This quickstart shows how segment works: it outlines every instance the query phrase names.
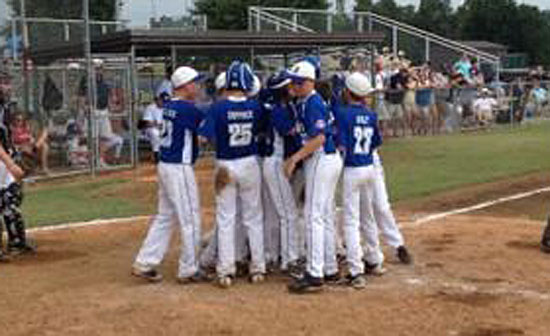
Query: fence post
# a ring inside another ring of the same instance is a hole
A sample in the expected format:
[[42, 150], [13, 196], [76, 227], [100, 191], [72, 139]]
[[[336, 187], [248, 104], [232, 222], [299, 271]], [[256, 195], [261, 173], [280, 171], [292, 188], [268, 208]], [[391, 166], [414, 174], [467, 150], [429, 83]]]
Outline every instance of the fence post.
[[430, 61], [430, 40], [431, 39], [427, 38], [425, 40], [425, 61], [428, 62]]
[[293, 26], [293, 31], [296, 32], [298, 31], [298, 12], [294, 11], [293, 14], [292, 18]]
[[394, 25], [393, 27], [392, 25], [392, 48], [394, 55], [397, 55], [398, 51], [398, 27]]
[[333, 29], [333, 17], [331, 13], [328, 13], [327, 16], [327, 33], [332, 33]]
[[358, 32], [362, 33], [364, 29], [363, 27], [364, 25], [363, 19], [364, 21], [364, 16], [362, 14], [358, 14], [357, 16], [356, 14], [357, 20], [357, 28]]
[[373, 22], [371, 13], [369, 11], [368, 16], [368, 32], [371, 33], [373, 28]]
[[68, 23], [64, 23], [64, 37], [66, 42], [70, 41], [70, 27]]
[[17, 61], [18, 56], [17, 53], [18, 48], [17, 41], [17, 32], [16, 21], [14, 17], [13, 16], [11, 22], [11, 26], [12, 48], [13, 60], [16, 61]]
[[256, 15], [256, 32], [260, 32], [261, 30], [261, 9], [259, 8], [257, 8]]

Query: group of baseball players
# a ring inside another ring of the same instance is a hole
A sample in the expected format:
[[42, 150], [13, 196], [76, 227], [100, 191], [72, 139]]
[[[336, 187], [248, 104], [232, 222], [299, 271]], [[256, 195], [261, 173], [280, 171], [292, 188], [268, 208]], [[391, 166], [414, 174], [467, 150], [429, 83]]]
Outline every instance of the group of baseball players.
[[[270, 77], [263, 88], [261, 82], [246, 62], [235, 60], [216, 78], [217, 100], [205, 111], [196, 104], [201, 76], [194, 68], [184, 66], [177, 68], [171, 76], [172, 96], [163, 103], [162, 127], [157, 169], [158, 177], [158, 209], [132, 267], [132, 274], [153, 282], [163, 280], [158, 268], [168, 249], [174, 222], [180, 228], [181, 246], [177, 279], [184, 284], [215, 279], [216, 284], [224, 288], [230, 287], [238, 276], [244, 273], [253, 284], [263, 282], [267, 274], [276, 268], [293, 279], [287, 288], [294, 294], [320, 291], [325, 284], [345, 284], [358, 289], [366, 287], [366, 274], [383, 275], [384, 258], [379, 241], [380, 233], [402, 264], [413, 262], [390, 208], [384, 177], [384, 172], [377, 149], [382, 144], [377, 115], [366, 106], [366, 97], [374, 92], [367, 77], [359, 72], [349, 74], [341, 92], [327, 102], [315, 89], [320, 72], [319, 62], [307, 57], [290, 67]], [[208, 142], [214, 146], [216, 160], [214, 182], [216, 193], [215, 229], [206, 244], [201, 243], [201, 213], [198, 190], [193, 167], [199, 153], [199, 144]], [[341, 183], [343, 222], [335, 221], [335, 197], [340, 179]]]

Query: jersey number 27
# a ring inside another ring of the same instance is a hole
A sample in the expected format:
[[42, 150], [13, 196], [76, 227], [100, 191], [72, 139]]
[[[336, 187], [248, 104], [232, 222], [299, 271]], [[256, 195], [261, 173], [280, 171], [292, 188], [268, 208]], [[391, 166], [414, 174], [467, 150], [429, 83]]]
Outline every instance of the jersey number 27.
[[372, 137], [374, 133], [374, 129], [371, 127], [356, 126], [354, 129], [354, 135], [355, 141], [354, 154], [367, 154], [370, 152], [371, 142]]

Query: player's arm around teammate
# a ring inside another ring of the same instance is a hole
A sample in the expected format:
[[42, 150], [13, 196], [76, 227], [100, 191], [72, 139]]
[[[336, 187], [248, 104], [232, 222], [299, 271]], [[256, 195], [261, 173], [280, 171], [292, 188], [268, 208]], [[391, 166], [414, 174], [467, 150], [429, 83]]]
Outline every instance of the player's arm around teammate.
[[182, 283], [195, 282], [204, 279], [199, 271], [197, 253], [200, 246], [200, 237], [201, 221], [198, 191], [192, 165], [198, 156], [197, 135], [197, 130], [202, 118], [202, 114], [196, 107], [194, 103], [198, 91], [196, 82], [200, 77], [196, 70], [189, 67], [179, 67], [171, 77], [174, 88], [174, 98], [165, 104], [163, 114], [163, 131], [160, 149], [160, 161], [157, 168], [158, 178], [158, 207], [157, 214], [153, 219], [146, 237], [134, 263], [133, 274], [151, 281], [159, 281], [163, 278], [156, 268], [162, 261], [169, 246], [173, 226], [175, 218], [181, 233], [181, 251], [179, 260], [178, 281]]
[[265, 271], [265, 262], [263, 246], [263, 214], [261, 200], [261, 171], [257, 157], [258, 150], [256, 141], [258, 122], [261, 116], [260, 104], [254, 100], [248, 100], [246, 94], [252, 89], [253, 81], [253, 74], [248, 65], [239, 61], [234, 61], [227, 70], [226, 98], [214, 104], [209, 111], [205, 121], [199, 131], [200, 135], [215, 143], [217, 168], [216, 175], [216, 215], [218, 246], [218, 259], [216, 269], [219, 285], [223, 287], [229, 287], [236, 273], [235, 260], [235, 223], [237, 199], [242, 200], [242, 220], [247, 233], [251, 252], [250, 277], [251, 282], [263, 282]]
[[304, 161], [306, 180], [305, 220], [306, 224], [307, 266], [303, 277], [289, 285], [289, 292], [300, 293], [317, 291], [322, 288], [323, 282], [337, 278], [338, 274], [338, 266], [336, 260], [334, 222], [334, 194], [342, 166], [342, 161], [336, 151], [329, 125], [329, 114], [325, 103], [319, 95], [314, 90], [316, 75], [315, 67], [307, 62], [299, 62], [290, 69], [289, 73], [292, 80], [292, 89], [297, 99], [297, 130], [302, 139], [302, 148], [285, 161], [284, 168], [287, 176], [291, 176], [299, 162]]
[[365, 97], [373, 91], [367, 77], [356, 72], [346, 78], [344, 94], [345, 104], [335, 106], [334, 114], [336, 119], [337, 131], [337, 142], [344, 154], [343, 191], [344, 223], [347, 262], [349, 269], [349, 284], [355, 288], [363, 288], [365, 284], [363, 258], [361, 245], [360, 222], [362, 198], [371, 199], [373, 191], [375, 176], [372, 153], [382, 142], [377, 123], [377, 115], [365, 106]]

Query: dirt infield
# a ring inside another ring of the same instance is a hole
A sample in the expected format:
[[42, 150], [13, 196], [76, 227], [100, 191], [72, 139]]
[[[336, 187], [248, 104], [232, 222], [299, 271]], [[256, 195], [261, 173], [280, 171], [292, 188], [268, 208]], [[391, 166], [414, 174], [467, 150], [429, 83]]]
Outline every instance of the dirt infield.
[[38, 255], [22, 257], [8, 264], [0, 264], [1, 306], [0, 328], [12, 335], [352, 335], [546, 335], [550, 310], [550, 256], [538, 252], [538, 241], [541, 223], [523, 219], [506, 219], [476, 215], [454, 217], [403, 230], [415, 256], [415, 264], [409, 267], [396, 264], [389, 251], [388, 274], [381, 278], [370, 278], [368, 289], [357, 291], [342, 287], [329, 287], [321, 295], [291, 296], [286, 291], [284, 278], [272, 275], [266, 284], [250, 285], [243, 280], [227, 291], [208, 284], [181, 286], [175, 282], [176, 248], [172, 249], [163, 268], [166, 280], [159, 284], [145, 284], [129, 275], [130, 265], [146, 229], [145, 221], [124, 224], [34, 233], [40, 247]]
[[[321, 295], [291, 296], [286, 291], [287, 279], [276, 275], [270, 276], [266, 284], [252, 285], [241, 279], [232, 289], [223, 290], [209, 284], [183, 286], [176, 283], [177, 241], [173, 246], [162, 268], [165, 279], [161, 284], [146, 284], [130, 276], [131, 264], [147, 229], [146, 219], [108, 225], [32, 233], [39, 245], [38, 254], [21, 257], [8, 264], [0, 264], [0, 335], [302, 335], [449, 335], [462, 336], [547, 335], [550, 312], [550, 255], [541, 254], [538, 245], [542, 224], [537, 216], [543, 216], [540, 207], [548, 206], [548, 194], [496, 206], [466, 215], [454, 216], [420, 225], [410, 225], [412, 219], [423, 214], [447, 210], [545, 185], [546, 175], [536, 175], [517, 180], [473, 187], [397, 206], [398, 217], [404, 225], [404, 234], [415, 257], [415, 264], [409, 267], [397, 264], [391, 250], [386, 252], [388, 273], [382, 278], [370, 278], [366, 290], [357, 291], [344, 287], [328, 287]], [[205, 232], [210, 226], [213, 214], [213, 197], [209, 165], [197, 171], [197, 178], [201, 187]], [[127, 197], [155, 198], [153, 193], [131, 189]], [[139, 172], [135, 178], [154, 184], [151, 170]]]

